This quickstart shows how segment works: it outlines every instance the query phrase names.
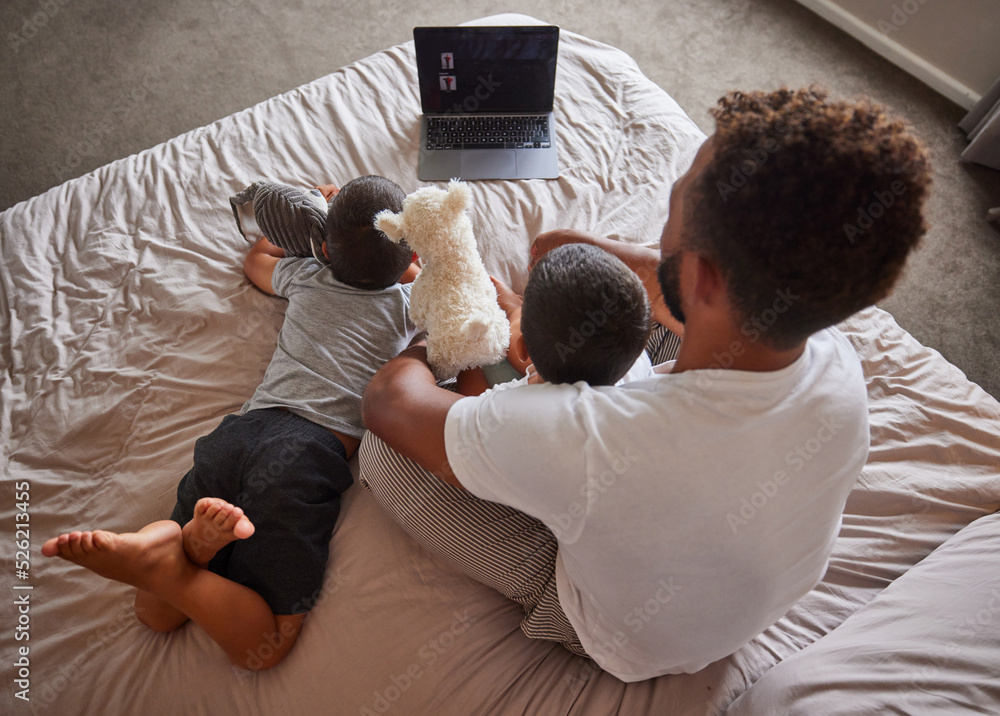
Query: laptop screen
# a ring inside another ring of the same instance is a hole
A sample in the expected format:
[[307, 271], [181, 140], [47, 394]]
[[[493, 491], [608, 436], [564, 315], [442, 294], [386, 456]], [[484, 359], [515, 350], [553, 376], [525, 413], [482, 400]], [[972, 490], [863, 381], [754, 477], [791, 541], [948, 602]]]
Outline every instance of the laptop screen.
[[558, 42], [558, 27], [547, 26], [413, 28], [422, 108], [425, 113], [526, 113], [551, 111], [553, 106]]

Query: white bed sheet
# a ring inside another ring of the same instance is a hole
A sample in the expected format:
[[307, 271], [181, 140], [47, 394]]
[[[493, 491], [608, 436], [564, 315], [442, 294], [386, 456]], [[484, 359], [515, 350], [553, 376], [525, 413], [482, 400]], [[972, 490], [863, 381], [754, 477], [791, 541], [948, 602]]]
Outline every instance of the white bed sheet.
[[[39, 553], [43, 540], [68, 529], [99, 527], [125, 532], [169, 515], [177, 482], [190, 465], [193, 442], [244, 402], [264, 374], [283, 315], [283, 303], [252, 288], [240, 270], [247, 246], [235, 228], [227, 197], [259, 177], [305, 186], [377, 172], [415, 190], [419, 124], [412, 42], [381, 52], [307, 85], [57, 187], [0, 215], [0, 309], [3, 323], [0, 423], [5, 490], [0, 519], [14, 532], [13, 484], [30, 485], [31, 564], [27, 580], [15, 577], [13, 538], [0, 545], [5, 590], [31, 585], [30, 641], [18, 643], [12, 626], [2, 631], [3, 713], [104, 714], [436, 713], [543, 714], [720, 713], [773, 665], [818, 640], [965, 525], [1000, 508], [1000, 406], [935, 352], [918, 344], [884, 312], [870, 308], [843, 326], [860, 353], [869, 383], [873, 444], [871, 459], [850, 501], [828, 575], [788, 615], [742, 650], [700, 672], [626, 685], [555, 645], [528, 640], [519, 631], [519, 607], [421, 551], [360, 488], [349, 491], [334, 535], [325, 587], [292, 653], [279, 668], [255, 675], [233, 669], [204, 633], [190, 625], [170, 635], [152, 634], [131, 616], [131, 590]], [[472, 220], [487, 268], [519, 289], [524, 287], [530, 240], [543, 230], [570, 226], [629, 241], [655, 241], [665, 220], [670, 186], [687, 167], [704, 136], [669, 96], [649, 81], [625, 53], [564, 30], [556, 84], [562, 176], [557, 181], [473, 182]], [[30, 704], [14, 697], [15, 649], [30, 646]], [[15, 624], [18, 613], [6, 598], [3, 624]], [[505, 15], [489, 22], [531, 21]]]

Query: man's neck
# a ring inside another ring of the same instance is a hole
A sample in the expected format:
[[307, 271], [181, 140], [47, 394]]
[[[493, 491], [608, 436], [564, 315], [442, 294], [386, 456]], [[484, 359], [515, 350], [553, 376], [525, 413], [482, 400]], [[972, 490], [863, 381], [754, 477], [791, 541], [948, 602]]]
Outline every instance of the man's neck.
[[756, 372], [763, 372], [779, 370], [790, 365], [801, 356], [805, 349], [805, 341], [788, 350], [777, 350], [764, 345], [758, 336], [755, 341], [729, 325], [718, 324], [714, 325], [687, 325], [672, 374], [697, 369], [727, 369]]

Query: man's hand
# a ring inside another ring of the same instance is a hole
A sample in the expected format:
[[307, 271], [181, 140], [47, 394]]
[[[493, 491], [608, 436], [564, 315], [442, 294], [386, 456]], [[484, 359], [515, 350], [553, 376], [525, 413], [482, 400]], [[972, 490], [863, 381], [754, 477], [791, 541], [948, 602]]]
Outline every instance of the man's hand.
[[657, 271], [661, 258], [659, 250], [648, 247], [600, 237], [584, 232], [567, 229], [561, 229], [543, 233], [536, 238], [531, 248], [530, 270], [545, 254], [559, 246], [570, 243], [587, 243], [605, 250], [618, 258], [640, 277], [646, 290], [651, 306], [653, 319], [676, 334], [683, 336], [683, 325], [673, 317], [663, 300], [658, 278]]
[[362, 402], [362, 418], [366, 428], [385, 442], [388, 446], [451, 485], [462, 487], [452, 471], [447, 458], [444, 429], [447, 413], [453, 404], [464, 397], [438, 386], [427, 362], [426, 345], [419, 345], [408, 348], [382, 366], [369, 383], [364, 392]]
[[530, 252], [529, 270], [547, 253], [560, 246], [572, 243], [586, 243], [596, 245], [602, 240], [597, 235], [570, 229], [558, 229], [539, 234], [533, 243]]
[[414, 260], [400, 277], [398, 283], [404, 284], [413, 282], [421, 270], [420, 265]]
[[490, 388], [489, 384], [481, 367], [476, 367], [462, 371], [457, 375], [456, 384], [456, 392], [464, 396], [475, 396], [480, 395]]

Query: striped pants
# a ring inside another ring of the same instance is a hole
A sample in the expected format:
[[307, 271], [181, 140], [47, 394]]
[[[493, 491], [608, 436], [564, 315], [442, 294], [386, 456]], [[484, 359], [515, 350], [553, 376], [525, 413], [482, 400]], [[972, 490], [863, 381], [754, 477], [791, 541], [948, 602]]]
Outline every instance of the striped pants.
[[[558, 642], [574, 654], [587, 655], [559, 603], [555, 575], [555, 560], [559, 545], [551, 531], [541, 522], [507, 506], [481, 499], [464, 490], [452, 486], [390, 448], [369, 432], [364, 436], [359, 450], [360, 482], [404, 529], [426, 548], [457, 566], [460, 570], [521, 605], [524, 611], [521, 628], [528, 637]], [[676, 355], [679, 338], [657, 325], [646, 348], [655, 364], [669, 360]]]

